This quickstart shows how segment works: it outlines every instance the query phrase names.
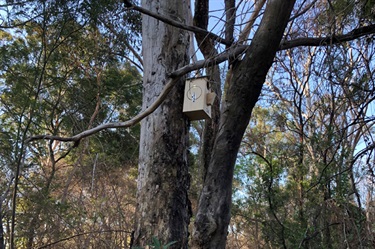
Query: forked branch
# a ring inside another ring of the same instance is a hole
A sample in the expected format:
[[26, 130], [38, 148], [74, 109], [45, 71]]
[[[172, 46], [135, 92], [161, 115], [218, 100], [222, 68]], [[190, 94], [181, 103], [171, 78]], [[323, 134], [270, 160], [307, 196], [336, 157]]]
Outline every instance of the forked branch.
[[27, 139], [26, 142], [27, 143], [34, 141], [43, 139], [48, 140], [55, 140], [65, 142], [75, 142], [75, 145], [79, 143], [81, 139], [90, 136], [99, 132], [106, 129], [117, 128], [124, 128], [133, 126], [140, 122], [143, 119], [155, 111], [165, 99], [169, 93], [181, 77], [188, 73], [198, 69], [215, 65], [219, 64], [229, 59], [233, 59], [241, 54], [246, 50], [247, 46], [238, 46], [225, 51], [218, 55], [207, 60], [201, 60], [195, 63], [187, 65], [169, 74], [169, 79], [167, 83], [164, 87], [162, 91], [155, 101], [146, 109], [131, 119], [127, 121], [123, 122], [118, 122], [106, 123], [93, 128], [82, 132], [76, 135], [69, 137], [65, 137], [49, 135], [39, 135], [33, 136]]
[[[32, 141], [44, 139], [49, 140], [55, 140], [65, 142], [74, 142], [78, 144], [80, 140], [106, 129], [115, 128], [123, 128], [133, 126], [152, 113], [157, 109], [180, 78], [184, 75], [195, 70], [219, 64], [225, 61], [235, 59], [246, 50], [249, 46], [245, 45], [233, 44], [230, 48], [219, 54], [207, 60], [201, 60], [195, 63], [187, 65], [169, 74], [169, 80], [160, 94], [153, 104], [143, 111], [128, 121], [122, 122], [107, 123], [82, 132], [76, 135], [69, 137], [65, 137], [49, 135], [38, 135], [30, 137], [26, 141], [27, 143]], [[324, 46], [352, 40], [356, 39], [360, 37], [375, 33], [375, 25], [368, 25], [368, 26], [357, 28], [346, 34], [332, 36], [313, 38], [300, 38], [288, 41], [282, 41], [279, 47], [279, 51], [301, 46]], [[212, 34], [202, 29], [181, 24], [162, 17], [162, 21], [170, 22], [172, 25], [192, 31], [204, 32], [208, 35], [212, 36]], [[145, 14], [156, 15], [159, 19], [160, 16], [137, 6], [131, 5], [131, 7]], [[123, 0], [127, 3], [130, 1]]]
[[229, 46], [233, 43], [213, 33], [209, 32], [206, 30], [193, 26], [186, 25], [181, 22], [180, 22], [167, 18], [164, 16], [151, 11], [141, 7], [133, 4], [128, 0], [124, 0], [124, 3], [126, 7], [133, 9], [140, 12], [141, 13], [150, 16], [167, 24], [186, 30], [191, 31], [195, 33], [200, 33], [205, 35], [222, 44]]

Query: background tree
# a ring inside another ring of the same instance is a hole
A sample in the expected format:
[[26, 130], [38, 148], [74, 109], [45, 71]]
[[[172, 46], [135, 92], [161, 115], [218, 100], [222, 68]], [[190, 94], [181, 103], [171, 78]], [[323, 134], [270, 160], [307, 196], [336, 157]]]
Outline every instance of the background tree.
[[[1, 214], [5, 229], [3, 247], [6, 243], [12, 248], [34, 248], [62, 242], [80, 247], [91, 245], [99, 247], [110, 246], [124, 246], [129, 244], [132, 220], [131, 216], [124, 216], [124, 212], [133, 213], [135, 202], [134, 169], [138, 148], [138, 140], [139, 128], [119, 131], [108, 131], [90, 139], [85, 140], [77, 150], [72, 150], [75, 144], [66, 144], [54, 141], [44, 143], [31, 143], [26, 147], [25, 141], [30, 135], [39, 133], [64, 134], [81, 131], [104, 122], [113, 121], [135, 115], [140, 107], [140, 72], [128, 63], [134, 61], [127, 58], [127, 43], [125, 35], [137, 31], [137, 16], [127, 19], [118, 7], [124, 6], [115, 2], [98, 3], [54, 2], [42, 3], [29, 1], [19, 5], [14, 5], [14, 11], [21, 10], [14, 20], [4, 24], [2, 32], [1, 63], [1, 147], [1, 172], [5, 175], [1, 198]], [[107, 26], [122, 24], [116, 29], [117, 34], [104, 27], [99, 20], [105, 17]], [[23, 15], [35, 15], [31, 22]], [[9, 195], [9, 187], [14, 192], [12, 200]], [[128, 187], [119, 189], [122, 184]], [[104, 148], [110, 148], [104, 154]], [[30, 8], [37, 14], [29, 12]], [[109, 208], [103, 213], [105, 207]]]
[[[238, 188], [242, 196], [246, 193], [247, 198], [238, 198], [234, 211], [237, 216], [237, 222], [243, 226], [243, 222], [256, 225], [252, 234], [259, 239], [259, 226], [262, 225], [263, 243], [281, 247], [333, 248], [346, 246], [355, 247], [369, 247], [373, 242], [372, 229], [368, 230], [364, 216], [363, 206], [366, 201], [365, 189], [367, 172], [371, 171], [361, 158], [371, 156], [371, 152], [365, 156], [364, 151], [358, 151], [358, 147], [363, 147], [363, 139], [367, 140], [370, 135], [373, 122], [369, 112], [372, 100], [372, 87], [368, 88], [368, 84], [372, 85], [372, 80], [365, 83], [364, 79], [372, 79], [373, 71], [368, 63], [374, 52], [369, 48], [367, 40], [344, 43], [340, 46], [321, 48], [300, 48], [280, 54], [275, 66], [271, 71], [261, 102], [262, 108], [257, 108], [253, 119], [243, 141], [245, 145], [241, 150], [241, 163], [238, 169]], [[357, 91], [357, 86], [363, 90]], [[267, 216], [260, 216], [264, 212]]]

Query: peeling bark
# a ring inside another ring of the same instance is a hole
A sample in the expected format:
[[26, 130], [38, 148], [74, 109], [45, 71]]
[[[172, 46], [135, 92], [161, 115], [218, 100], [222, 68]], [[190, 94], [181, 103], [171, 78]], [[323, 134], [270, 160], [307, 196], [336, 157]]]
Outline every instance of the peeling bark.
[[[178, 241], [170, 248], [187, 248], [188, 232], [188, 227], [190, 216], [190, 205], [187, 195], [189, 181], [187, 157], [188, 139], [188, 122], [182, 111], [184, 84], [184, 80], [180, 79], [169, 95], [156, 111], [150, 115], [141, 122], [141, 130], [139, 168], [136, 219], [134, 238], [134, 246], [145, 246], [150, 243], [153, 236], [165, 244], [172, 241]], [[168, 74], [188, 64], [189, 37], [188, 32], [165, 24], [151, 17], [143, 15], [143, 40], [144, 74], [143, 110], [152, 104], [162, 90], [167, 81]], [[142, 7], [172, 19], [185, 23], [190, 6], [189, 1], [159, 0], [142, 0]]]

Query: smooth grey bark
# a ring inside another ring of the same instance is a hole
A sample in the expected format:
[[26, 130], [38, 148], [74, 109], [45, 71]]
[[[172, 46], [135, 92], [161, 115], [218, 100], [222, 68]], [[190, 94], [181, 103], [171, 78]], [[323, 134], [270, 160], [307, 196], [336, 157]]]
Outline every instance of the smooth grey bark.
[[[184, 88], [185, 80], [181, 79], [158, 109], [141, 122], [140, 154], [139, 159], [139, 174], [137, 184], [137, 198], [136, 221], [134, 235], [134, 246], [145, 246], [150, 243], [153, 236], [165, 244], [172, 241], [178, 242], [170, 248], [187, 248], [189, 218], [191, 217], [190, 204], [187, 194], [189, 186], [188, 164], [187, 159], [188, 137], [188, 121], [182, 112]], [[143, 110], [150, 106], [160, 93], [168, 78], [168, 74], [188, 64], [189, 35], [187, 31], [173, 27], [147, 15], [143, 15], [142, 25], [144, 69], [143, 88]], [[142, 0], [142, 7], [171, 19], [186, 23], [190, 6], [190, 1], [186, 0], [181, 1], [169, 0]]]
[[199, 202], [195, 223], [192, 243], [194, 248], [209, 248], [216, 249], [225, 248], [228, 225], [230, 220], [233, 172], [238, 150], [244, 133], [250, 119], [251, 113], [257, 101], [268, 71], [271, 66], [295, 2], [294, 0], [270, 0], [267, 5], [265, 12], [260, 25], [244, 58], [238, 61], [234, 61], [232, 65], [232, 76], [222, 107], [218, 134], [216, 138], [202, 192]]

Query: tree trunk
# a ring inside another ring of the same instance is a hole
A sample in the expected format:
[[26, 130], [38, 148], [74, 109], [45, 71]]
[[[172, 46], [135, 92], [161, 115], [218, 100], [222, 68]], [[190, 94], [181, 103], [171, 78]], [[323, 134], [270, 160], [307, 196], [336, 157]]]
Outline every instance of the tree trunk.
[[238, 150], [244, 133], [249, 121], [253, 107], [257, 101], [268, 71], [272, 63], [278, 48], [295, 1], [293, 0], [273, 0], [268, 2], [263, 18], [250, 46], [243, 59], [233, 63], [233, 73], [232, 78], [223, 102], [218, 134], [216, 138], [214, 147], [199, 203], [198, 210], [196, 217], [195, 226], [193, 237], [193, 244], [194, 248], [209, 248], [216, 249], [225, 248], [228, 225], [230, 220], [230, 212], [231, 204], [233, 172]]
[[[188, 137], [188, 121], [182, 112], [185, 79], [181, 79], [160, 107], [152, 114], [142, 121], [141, 128], [139, 167], [136, 219], [134, 241], [134, 246], [145, 246], [151, 242], [152, 237], [157, 238], [163, 244], [173, 241], [178, 242], [170, 248], [187, 248], [189, 218], [191, 217], [190, 204], [187, 194], [189, 186], [188, 164], [187, 159]], [[156, 98], [167, 81], [167, 74], [189, 63], [188, 51], [189, 47], [189, 39], [188, 32], [165, 24], [149, 16], [143, 15], [142, 27], [143, 41], [144, 72], [143, 87], [143, 109], [147, 108]], [[190, 9], [190, 1], [160, 0], [142, 0], [143, 7], [166, 17], [186, 23]]]

